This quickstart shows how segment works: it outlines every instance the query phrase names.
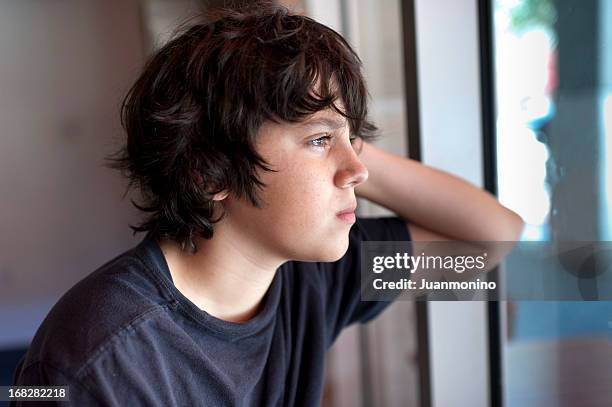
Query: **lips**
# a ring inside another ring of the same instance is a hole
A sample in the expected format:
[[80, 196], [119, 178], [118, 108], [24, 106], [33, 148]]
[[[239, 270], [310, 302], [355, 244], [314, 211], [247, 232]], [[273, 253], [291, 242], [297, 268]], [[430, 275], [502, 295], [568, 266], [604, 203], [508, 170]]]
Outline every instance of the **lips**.
[[355, 213], [356, 205], [353, 205], [349, 207], [342, 210], [336, 214], [336, 217], [346, 222], [350, 223], [354, 223], [356, 220]]
[[352, 205], [342, 210], [335, 215], [339, 215], [350, 214], [350, 213], [354, 214], [356, 207], [356, 205]]

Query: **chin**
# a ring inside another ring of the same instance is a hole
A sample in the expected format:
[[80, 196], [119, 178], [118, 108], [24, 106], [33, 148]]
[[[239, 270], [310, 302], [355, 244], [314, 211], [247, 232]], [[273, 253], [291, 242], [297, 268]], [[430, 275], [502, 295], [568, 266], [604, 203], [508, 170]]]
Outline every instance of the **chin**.
[[334, 262], [340, 260], [344, 256], [348, 249], [348, 238], [346, 241], [341, 243], [337, 243], [337, 244], [333, 246], [329, 246], [325, 247], [321, 254], [321, 258], [316, 261], [323, 262]]
[[347, 232], [343, 235], [331, 239], [329, 235], [324, 238], [317, 239], [309, 244], [303, 242], [300, 248], [293, 251], [292, 260], [312, 262], [334, 262], [342, 258], [347, 252], [349, 245], [349, 236]]

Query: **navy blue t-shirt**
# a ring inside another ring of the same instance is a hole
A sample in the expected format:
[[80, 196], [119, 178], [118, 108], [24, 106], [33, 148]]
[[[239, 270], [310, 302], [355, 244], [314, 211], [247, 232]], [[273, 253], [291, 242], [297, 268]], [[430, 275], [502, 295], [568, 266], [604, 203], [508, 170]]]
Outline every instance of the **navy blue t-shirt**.
[[221, 320], [199, 309], [174, 286], [167, 264], [158, 243], [147, 235], [137, 246], [108, 262], [76, 284], [55, 305], [41, 325], [15, 373], [14, 385], [69, 385], [70, 401], [60, 405], [166, 406], [320, 406], [323, 387], [325, 353], [343, 328], [355, 322], [366, 322], [380, 313], [390, 302], [360, 302], [360, 242], [366, 240], [411, 240], [405, 222], [397, 217], [371, 219], [359, 218], [351, 229], [349, 248], [339, 261], [326, 263], [288, 261], [279, 268], [264, 298], [261, 311], [250, 320], [240, 323]]

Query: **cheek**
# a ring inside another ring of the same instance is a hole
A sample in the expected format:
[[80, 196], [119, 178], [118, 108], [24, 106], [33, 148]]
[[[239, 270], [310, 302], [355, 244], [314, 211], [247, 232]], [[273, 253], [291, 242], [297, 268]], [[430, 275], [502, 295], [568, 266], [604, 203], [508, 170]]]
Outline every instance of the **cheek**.
[[333, 190], [333, 183], [324, 170], [310, 170], [303, 168], [292, 167], [273, 175], [275, 179], [271, 179], [265, 195], [273, 216], [286, 217], [288, 222], [310, 222], [324, 214], [325, 210], [330, 211], [330, 207]]
[[263, 210], [251, 212], [250, 221], [253, 232], [289, 259], [307, 261], [335, 261], [345, 253], [348, 245], [348, 229], [335, 219], [336, 203], [334, 200], [335, 192], [332, 178], [324, 169], [310, 170], [295, 166], [276, 173], [268, 173], [262, 179], [267, 185], [260, 195], [264, 203]]

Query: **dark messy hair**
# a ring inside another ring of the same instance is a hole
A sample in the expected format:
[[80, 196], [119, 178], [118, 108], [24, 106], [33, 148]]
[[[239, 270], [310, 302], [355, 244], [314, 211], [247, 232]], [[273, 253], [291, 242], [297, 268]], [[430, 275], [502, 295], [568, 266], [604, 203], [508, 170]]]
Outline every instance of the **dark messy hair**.
[[214, 194], [225, 191], [237, 197], [246, 197], [255, 207], [262, 207], [255, 189], [266, 186], [257, 178], [256, 170], [273, 171], [255, 150], [256, 134], [265, 121], [298, 122], [321, 110], [332, 109], [346, 118], [352, 135], [366, 141], [376, 137], [376, 126], [367, 119], [367, 94], [359, 57], [337, 32], [305, 16], [293, 14], [286, 8], [266, 2], [259, 2], [252, 6], [222, 11], [214, 20], [190, 25], [172, 39], [149, 59], [140, 76], [126, 95], [121, 108], [121, 122], [127, 134], [127, 142], [115, 153], [107, 157], [107, 166], [119, 170], [129, 181], [126, 191], [137, 185], [145, 203], [131, 202], [135, 207], [149, 214], [146, 220], [138, 226], [129, 225], [135, 233], [147, 231], [156, 238], [169, 238], [179, 243], [183, 251], [188, 245], [192, 254], [198, 251], [194, 237], [212, 238], [213, 224], [222, 218], [213, 219]]

